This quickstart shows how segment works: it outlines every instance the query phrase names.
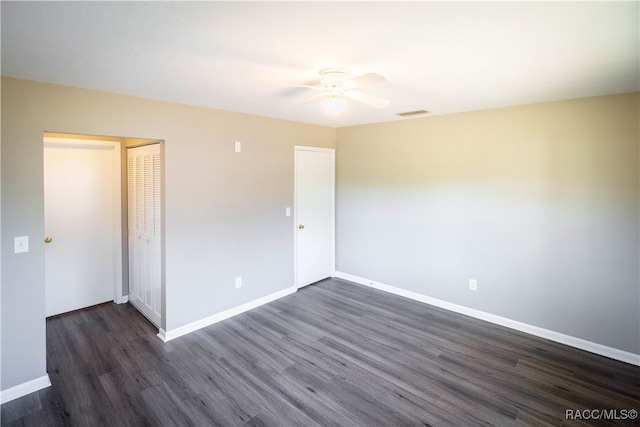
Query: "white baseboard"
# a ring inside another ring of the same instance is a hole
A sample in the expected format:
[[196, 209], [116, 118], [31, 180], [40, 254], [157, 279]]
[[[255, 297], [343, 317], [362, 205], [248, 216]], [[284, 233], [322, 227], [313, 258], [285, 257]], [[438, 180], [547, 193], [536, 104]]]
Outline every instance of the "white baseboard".
[[342, 272], [336, 271], [334, 277], [343, 279], [384, 291], [451, 311], [493, 323], [563, 344], [634, 365], [640, 366], [640, 355], [614, 348], [550, 330], [513, 320], [438, 299], [417, 293]]
[[160, 329], [158, 335], [159, 338], [166, 342], [208, 326], [229, 318], [255, 308], [296, 292], [297, 287], [291, 287], [283, 290], [232, 308], [216, 314], [180, 327], [167, 331]]
[[45, 388], [51, 386], [50, 378], [49, 378], [48, 374], [41, 377], [37, 378], [7, 389], [0, 391], [0, 405], [26, 395], [37, 391]]

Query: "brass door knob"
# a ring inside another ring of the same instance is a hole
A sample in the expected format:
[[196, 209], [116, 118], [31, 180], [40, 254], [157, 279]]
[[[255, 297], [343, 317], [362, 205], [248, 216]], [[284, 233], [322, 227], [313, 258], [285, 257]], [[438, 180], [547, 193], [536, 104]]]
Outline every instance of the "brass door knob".
[[300, 229], [304, 229], [305, 226], [302, 224], [301, 224], [297, 227]]
[[52, 237], [47, 237], [49, 236], [45, 237], [44, 242], [47, 243], [47, 244], [52, 242]]

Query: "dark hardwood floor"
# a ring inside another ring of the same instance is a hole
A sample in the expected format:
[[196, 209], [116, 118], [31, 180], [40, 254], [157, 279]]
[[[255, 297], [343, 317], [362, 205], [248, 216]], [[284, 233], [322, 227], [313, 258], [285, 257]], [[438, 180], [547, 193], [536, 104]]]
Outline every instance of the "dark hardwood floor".
[[[287, 297], [167, 343], [156, 337], [157, 330], [129, 305], [106, 304], [47, 319], [47, 367], [53, 386], [2, 405], [2, 425], [53, 426], [149, 425], [206, 426], [292, 426], [535, 425], [639, 425], [631, 410], [640, 410], [640, 368], [345, 281], [333, 278], [307, 287]], [[601, 416], [603, 412], [581, 412], [583, 419], [566, 419], [567, 411], [606, 410], [610, 421], [587, 419]]]

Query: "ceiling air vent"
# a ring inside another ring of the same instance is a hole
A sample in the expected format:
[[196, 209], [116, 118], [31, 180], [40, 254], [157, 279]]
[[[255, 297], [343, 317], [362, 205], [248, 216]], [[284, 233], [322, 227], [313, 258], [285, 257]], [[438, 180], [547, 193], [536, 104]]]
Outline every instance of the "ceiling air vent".
[[422, 110], [406, 111], [408, 112], [395, 113], [395, 115], [403, 117], [407, 117], [425, 114], [427, 114], [430, 112], [429, 111], [421, 109]]

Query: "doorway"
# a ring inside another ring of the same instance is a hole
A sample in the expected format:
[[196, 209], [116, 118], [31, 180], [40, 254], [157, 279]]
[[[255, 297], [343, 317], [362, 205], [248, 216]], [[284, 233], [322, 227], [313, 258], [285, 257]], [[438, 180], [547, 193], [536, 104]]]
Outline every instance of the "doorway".
[[46, 317], [109, 301], [121, 302], [123, 298], [122, 269], [121, 194], [121, 144], [116, 141], [45, 137], [43, 150], [45, 211], [45, 265]]
[[294, 183], [295, 215], [295, 276], [297, 289], [332, 276], [335, 268], [335, 151], [332, 149], [296, 146], [295, 151]]

